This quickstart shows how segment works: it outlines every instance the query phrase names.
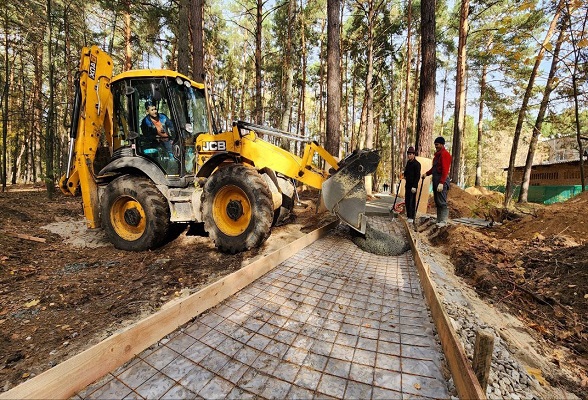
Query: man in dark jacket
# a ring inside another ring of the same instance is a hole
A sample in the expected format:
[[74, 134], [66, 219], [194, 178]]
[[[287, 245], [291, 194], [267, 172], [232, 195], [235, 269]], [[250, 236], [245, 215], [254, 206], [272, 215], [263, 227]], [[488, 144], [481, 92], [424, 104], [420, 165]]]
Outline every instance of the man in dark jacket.
[[421, 164], [416, 160], [415, 147], [410, 146], [407, 151], [408, 160], [404, 170], [405, 186], [405, 205], [407, 218], [407, 222], [412, 223], [414, 221], [416, 210], [416, 194], [420, 177], [421, 177]]
[[424, 177], [432, 174], [434, 199], [437, 211], [437, 226], [441, 227], [446, 225], [449, 213], [449, 210], [447, 204], [447, 192], [449, 188], [449, 181], [448, 177], [452, 159], [451, 155], [445, 148], [445, 139], [442, 137], [437, 137], [434, 142], [436, 151], [433, 160], [432, 168], [421, 177]]

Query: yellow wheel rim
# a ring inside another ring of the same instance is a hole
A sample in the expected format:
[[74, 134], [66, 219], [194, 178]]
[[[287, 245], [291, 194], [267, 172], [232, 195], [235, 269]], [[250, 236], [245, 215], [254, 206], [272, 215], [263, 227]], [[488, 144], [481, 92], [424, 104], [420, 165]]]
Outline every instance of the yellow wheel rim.
[[138, 240], [143, 234], [146, 228], [146, 221], [144, 209], [138, 201], [131, 197], [124, 196], [117, 199], [112, 206], [110, 212], [110, 218], [112, 226], [119, 237], [125, 240], [130, 241]]
[[251, 218], [251, 204], [245, 192], [240, 188], [234, 185], [227, 185], [220, 189], [214, 198], [212, 211], [214, 220], [216, 225], [221, 232], [228, 236], [237, 236], [244, 232], [250, 224]]

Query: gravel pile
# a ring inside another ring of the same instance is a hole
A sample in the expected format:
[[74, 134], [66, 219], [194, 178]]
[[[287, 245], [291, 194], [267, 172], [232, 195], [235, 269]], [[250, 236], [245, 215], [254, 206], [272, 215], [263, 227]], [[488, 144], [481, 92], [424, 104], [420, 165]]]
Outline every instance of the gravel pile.
[[480, 317], [470, 310], [463, 307], [458, 304], [444, 300], [443, 304], [464, 347], [468, 359], [472, 361], [476, 337], [476, 332], [481, 329], [494, 335], [494, 344], [492, 362], [486, 394], [489, 399], [529, 399], [536, 400], [537, 398], [531, 392], [531, 384], [538, 385], [537, 381], [527, 373], [523, 366], [511, 356], [504, 343], [493, 327], [480, 323]]
[[383, 232], [374, 229], [367, 223], [365, 236], [353, 236], [352, 240], [358, 247], [367, 252], [374, 254], [388, 256], [394, 256], [399, 255], [409, 250], [410, 246], [404, 234], [400, 235], [395, 235], [393, 236]]

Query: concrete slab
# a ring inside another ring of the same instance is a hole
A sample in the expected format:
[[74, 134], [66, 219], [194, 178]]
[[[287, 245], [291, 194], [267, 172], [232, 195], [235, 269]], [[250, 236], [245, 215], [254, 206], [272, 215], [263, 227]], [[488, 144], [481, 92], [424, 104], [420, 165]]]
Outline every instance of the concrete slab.
[[[434, 336], [434, 328], [425, 303], [410, 251], [396, 257], [380, 256], [364, 252], [351, 242], [344, 228], [340, 228], [287, 259], [267, 274], [208, 312], [138, 355], [134, 359], [77, 394], [74, 398], [254, 398], [449, 398], [448, 385], [442, 374], [443, 358], [442, 351]], [[373, 216], [369, 222], [375, 229], [397, 235], [403, 234], [400, 224], [392, 222], [389, 217]]]

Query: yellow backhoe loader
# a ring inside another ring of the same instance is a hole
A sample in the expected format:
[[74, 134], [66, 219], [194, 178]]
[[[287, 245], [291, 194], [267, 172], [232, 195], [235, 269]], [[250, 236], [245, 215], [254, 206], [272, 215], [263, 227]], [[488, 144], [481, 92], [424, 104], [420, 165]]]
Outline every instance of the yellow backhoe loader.
[[[293, 208], [295, 193], [294, 180], [321, 190], [326, 207], [348, 225], [362, 233], [366, 229], [365, 212], [366, 194], [363, 185], [364, 176], [375, 171], [380, 159], [378, 152], [371, 150], [356, 151], [340, 162], [315, 142], [274, 129], [239, 121], [233, 123], [232, 130], [217, 133], [205, 86], [175, 71], [150, 69], [128, 71], [113, 77], [113, 63], [110, 56], [97, 47], [83, 48], [76, 82], [67, 171], [60, 181], [60, 189], [67, 194], [81, 194], [84, 212], [89, 228], [103, 228], [111, 242], [119, 249], [139, 251], [155, 248], [174, 238], [190, 223], [201, 223], [222, 252], [235, 253], [259, 246], [269, 237], [271, 226], [280, 223]], [[299, 157], [262, 139], [262, 135], [272, 135], [305, 142], [304, 155]], [[319, 155], [330, 167], [328, 171], [315, 167], [313, 163]]]

